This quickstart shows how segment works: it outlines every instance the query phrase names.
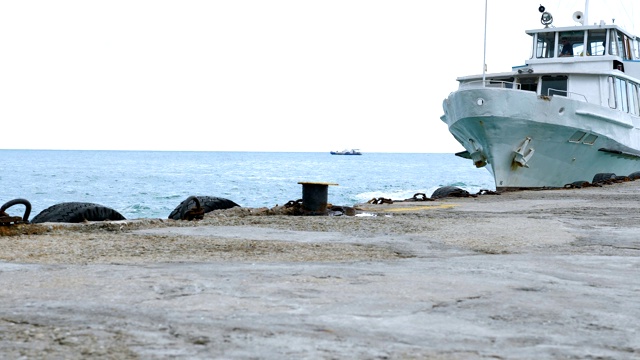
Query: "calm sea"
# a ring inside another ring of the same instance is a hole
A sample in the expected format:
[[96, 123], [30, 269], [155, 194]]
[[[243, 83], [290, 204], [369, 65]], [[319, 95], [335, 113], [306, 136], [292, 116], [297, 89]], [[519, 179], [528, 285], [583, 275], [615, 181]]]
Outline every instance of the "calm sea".
[[[128, 219], [143, 218], [166, 218], [179, 203], [191, 195], [203, 195], [227, 198], [245, 207], [270, 207], [303, 197], [300, 181], [332, 182], [340, 185], [328, 187], [328, 201], [335, 205], [349, 206], [376, 198], [405, 199], [422, 192], [429, 197], [438, 187], [452, 185], [476, 194], [481, 189], [495, 190], [492, 178], [486, 169], [476, 169], [470, 161], [448, 154], [366, 153], [360, 156], [341, 156], [324, 153], [238, 152], [189, 152], [0, 150], [0, 205], [14, 198], [26, 198], [32, 205], [31, 219], [46, 207], [63, 202], [93, 202], [115, 209]], [[7, 211], [11, 216], [20, 216], [25, 207], [17, 205]]]

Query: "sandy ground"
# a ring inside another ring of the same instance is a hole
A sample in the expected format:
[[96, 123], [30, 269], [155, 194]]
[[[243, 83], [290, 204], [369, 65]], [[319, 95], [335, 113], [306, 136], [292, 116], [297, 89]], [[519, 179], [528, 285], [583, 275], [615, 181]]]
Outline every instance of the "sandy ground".
[[0, 237], [0, 350], [3, 358], [110, 359], [164, 358], [321, 359], [353, 358], [372, 359], [551, 359], [562, 358], [625, 359], [640, 358], [640, 181], [582, 189], [531, 191], [432, 201], [358, 206], [360, 216], [260, 216], [256, 209], [217, 211], [196, 222], [149, 219], [108, 223], [19, 225], [13, 228], [18, 235]]

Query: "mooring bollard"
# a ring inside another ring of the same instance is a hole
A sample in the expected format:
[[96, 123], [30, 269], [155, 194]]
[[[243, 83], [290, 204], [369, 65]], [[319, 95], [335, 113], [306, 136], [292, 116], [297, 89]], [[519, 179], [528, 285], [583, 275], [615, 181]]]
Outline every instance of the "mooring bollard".
[[319, 182], [297, 182], [302, 185], [302, 194], [303, 210], [305, 215], [327, 215], [328, 191], [328, 186], [333, 185], [339, 185], [335, 183]]

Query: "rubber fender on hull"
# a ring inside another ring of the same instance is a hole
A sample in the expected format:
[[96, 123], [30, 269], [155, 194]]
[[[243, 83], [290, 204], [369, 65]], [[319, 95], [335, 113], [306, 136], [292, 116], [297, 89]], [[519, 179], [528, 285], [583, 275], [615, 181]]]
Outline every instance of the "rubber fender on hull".
[[615, 180], [616, 178], [616, 174], [612, 173], [597, 173], [594, 177], [592, 181], [593, 185], [594, 184], [606, 181]]
[[569, 184], [567, 184], [563, 187], [568, 188], [582, 188], [591, 185], [588, 181], [587, 181], [581, 180], [583, 181], [575, 181]]
[[42, 211], [32, 219], [31, 223], [57, 222], [66, 223], [78, 223], [86, 221], [126, 220], [124, 216], [112, 209], [98, 204], [78, 202], [67, 202], [54, 205]]
[[192, 208], [196, 207], [196, 202], [192, 199], [195, 197], [199, 202], [205, 213], [215, 210], [227, 209], [240, 206], [236, 203], [228, 199], [218, 197], [208, 196], [191, 196], [184, 200], [172, 211], [168, 217], [170, 219], [177, 220], [181, 220], [181, 216], [185, 213]]

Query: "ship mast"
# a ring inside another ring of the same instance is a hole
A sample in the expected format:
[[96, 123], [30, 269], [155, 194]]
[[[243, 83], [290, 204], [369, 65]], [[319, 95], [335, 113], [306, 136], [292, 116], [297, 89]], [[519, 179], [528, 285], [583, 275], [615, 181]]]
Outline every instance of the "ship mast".
[[483, 87], [485, 87], [486, 70], [486, 43], [487, 23], [487, 6], [488, 0], [485, 0], [485, 10], [484, 31], [484, 44], [483, 65], [483, 73], [482, 71], [483, 76], [482, 81]]
[[583, 25], [589, 25], [588, 17], [589, 1], [590, 0], [585, 0], [585, 5], [583, 17]]

